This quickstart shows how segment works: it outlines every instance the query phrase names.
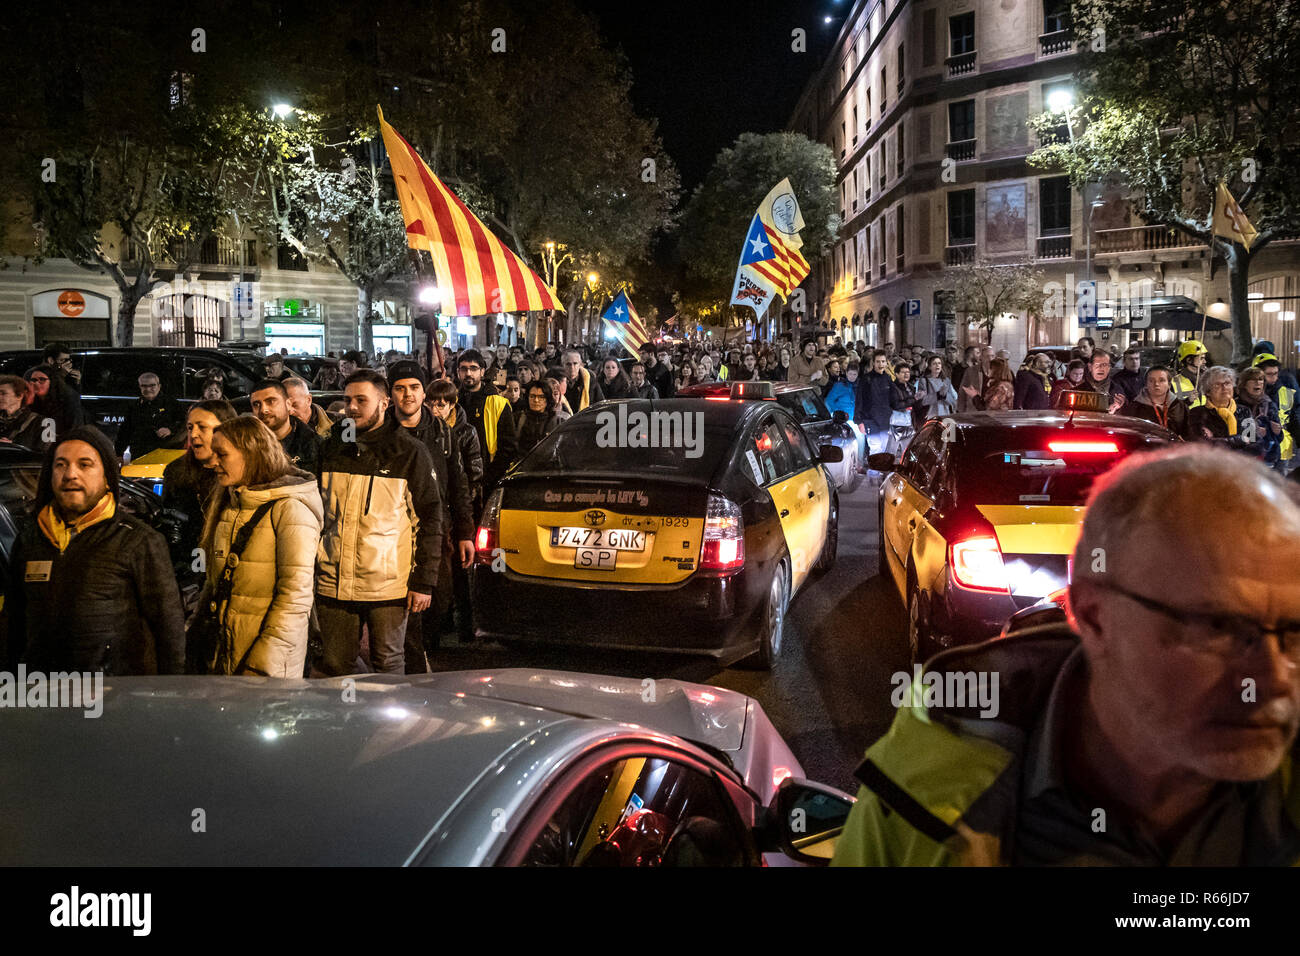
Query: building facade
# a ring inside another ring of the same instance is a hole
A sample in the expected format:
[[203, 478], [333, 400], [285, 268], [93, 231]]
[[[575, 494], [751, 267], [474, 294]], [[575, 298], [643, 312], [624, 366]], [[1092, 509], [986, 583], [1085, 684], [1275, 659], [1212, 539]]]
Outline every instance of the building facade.
[[[1227, 269], [1205, 246], [1166, 228], [1142, 225], [1120, 190], [1073, 190], [1067, 178], [1028, 165], [1027, 158], [1040, 143], [1026, 122], [1071, 95], [1076, 56], [1064, 0], [857, 0], [840, 28], [831, 56], [803, 92], [789, 127], [830, 146], [837, 160], [842, 230], [832, 254], [816, 262], [806, 285], [811, 325], [880, 346], [888, 342], [932, 348], [983, 341], [1010, 351], [1017, 362], [1032, 346], [1067, 343], [1086, 333], [1106, 344], [1128, 344], [1124, 299], [1181, 295], [1212, 311], [1229, 299]], [[978, 260], [996, 264], [1028, 264], [1043, 271], [1050, 296], [1046, 317], [1006, 314], [996, 320], [991, 336], [961, 320], [951, 306], [951, 267]], [[1273, 339], [1289, 365], [1298, 362], [1294, 315], [1300, 289], [1300, 243], [1274, 240], [1251, 264], [1251, 308], [1255, 337]], [[1229, 359], [1231, 333], [1209, 333], [1206, 343], [1216, 361]], [[1077, 291], [1090, 273], [1098, 288], [1096, 315]], [[1147, 342], [1173, 342], [1178, 333], [1148, 331]], [[1058, 137], [1074, 132], [1062, 125]]]

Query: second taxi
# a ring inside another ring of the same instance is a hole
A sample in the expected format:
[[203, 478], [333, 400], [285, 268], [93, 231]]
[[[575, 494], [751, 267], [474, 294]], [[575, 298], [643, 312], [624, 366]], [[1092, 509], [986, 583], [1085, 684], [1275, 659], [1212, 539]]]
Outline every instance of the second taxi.
[[839, 497], [824, 464], [841, 460], [840, 448], [814, 446], [789, 413], [775, 402], [721, 399], [635, 400], [601, 403], [566, 421], [516, 466], [487, 501], [476, 543], [477, 561], [472, 574], [475, 629], [479, 637], [706, 655], [727, 663], [741, 659], [770, 668], [780, 654], [787, 606], [812, 573], [829, 569], [836, 557]]

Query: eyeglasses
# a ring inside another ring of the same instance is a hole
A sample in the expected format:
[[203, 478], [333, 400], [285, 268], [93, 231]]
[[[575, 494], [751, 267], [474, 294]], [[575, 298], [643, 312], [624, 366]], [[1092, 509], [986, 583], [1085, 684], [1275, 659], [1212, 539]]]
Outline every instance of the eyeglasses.
[[429, 403], [434, 407], [448, 407], [452, 405], [454, 401], [447, 399], [434, 399]]
[[1089, 579], [1089, 583], [1127, 598], [1144, 607], [1184, 626], [1178, 643], [1226, 659], [1245, 657], [1253, 653], [1261, 646], [1266, 635], [1276, 633], [1282, 654], [1300, 663], [1300, 621], [1283, 621], [1271, 626], [1242, 615], [1191, 611], [1170, 606], [1111, 584]]

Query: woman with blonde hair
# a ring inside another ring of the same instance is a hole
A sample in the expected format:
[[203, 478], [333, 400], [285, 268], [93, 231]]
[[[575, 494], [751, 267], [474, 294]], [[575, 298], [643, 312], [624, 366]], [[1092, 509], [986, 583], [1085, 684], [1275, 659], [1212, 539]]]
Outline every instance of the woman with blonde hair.
[[207, 566], [207, 580], [196, 617], [207, 617], [200, 634], [210, 633], [212, 647], [195, 648], [212, 673], [261, 675], [285, 678], [304, 677], [308, 642], [308, 621], [314, 601], [315, 562], [322, 529], [323, 507], [315, 477], [293, 466], [270, 428], [251, 415], [242, 415], [218, 426], [212, 433], [212, 467], [219, 487], [210, 499], [201, 544]]

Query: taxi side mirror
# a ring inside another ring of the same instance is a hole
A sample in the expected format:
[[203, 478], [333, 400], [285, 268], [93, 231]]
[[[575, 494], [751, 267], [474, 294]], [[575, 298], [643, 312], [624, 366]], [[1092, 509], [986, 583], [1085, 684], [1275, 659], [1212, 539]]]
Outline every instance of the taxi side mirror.
[[834, 445], [819, 445], [819, 457], [821, 462], [826, 463], [837, 463], [842, 461], [844, 456], [842, 449]]
[[762, 842], [798, 862], [818, 866], [828, 865], [834, 854], [836, 842], [844, 827], [855, 802], [855, 798], [830, 786], [800, 779], [787, 778], [781, 785], [767, 811], [766, 827], [768, 840]]
[[868, 461], [868, 466], [870, 470], [881, 472], [886, 472], [893, 471], [896, 466], [896, 460], [894, 455], [890, 453], [869, 454]]
[[849, 419], [848, 413], [842, 409], [838, 409], [833, 412], [832, 418], [835, 423], [840, 424], [846, 424]]

